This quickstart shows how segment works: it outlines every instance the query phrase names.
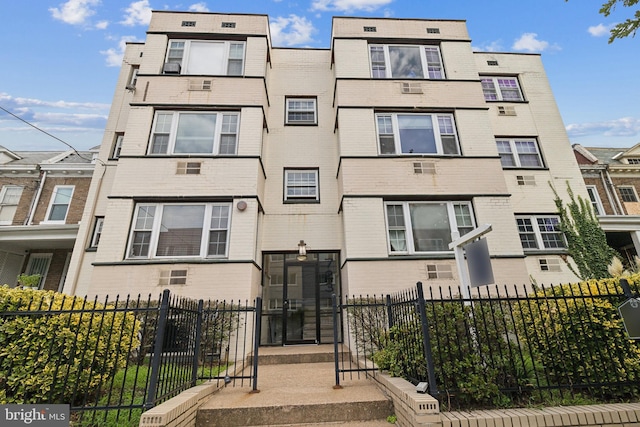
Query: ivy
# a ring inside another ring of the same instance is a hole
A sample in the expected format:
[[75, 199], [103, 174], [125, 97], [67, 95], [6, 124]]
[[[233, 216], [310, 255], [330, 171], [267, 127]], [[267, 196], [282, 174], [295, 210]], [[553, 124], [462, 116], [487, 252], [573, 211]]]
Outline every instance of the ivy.
[[550, 184], [555, 196], [554, 200], [560, 220], [559, 228], [566, 240], [568, 253], [575, 266], [566, 259], [565, 261], [572, 272], [582, 280], [609, 278], [608, 267], [612, 260], [618, 253], [608, 245], [605, 232], [601, 228], [590, 203], [581, 197], [575, 195], [567, 181], [567, 190], [570, 200], [566, 206], [554, 187]]

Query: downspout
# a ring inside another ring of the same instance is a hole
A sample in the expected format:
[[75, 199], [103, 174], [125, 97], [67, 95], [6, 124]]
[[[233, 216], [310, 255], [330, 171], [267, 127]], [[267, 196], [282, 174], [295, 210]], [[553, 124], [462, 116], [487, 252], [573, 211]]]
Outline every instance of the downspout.
[[619, 209], [613, 196], [610, 190], [609, 185], [605, 176], [605, 170], [601, 170], [599, 173], [603, 186], [609, 203], [612, 208], [614, 216], [619, 214]]
[[36, 210], [43, 190], [47, 175], [47, 171], [42, 171], [41, 176], [39, 183], [39, 187], [34, 198], [28, 218], [27, 225], [32, 225]]
[[[611, 188], [616, 202], [618, 207], [619, 207], [620, 215], [625, 215], [624, 207], [623, 206], [615, 190], [615, 188]], [[611, 187], [613, 187], [613, 183], [609, 174], [608, 169], [605, 172], [607, 176], [607, 181]]]
[[[98, 161], [102, 167], [102, 172], [96, 183], [96, 191], [95, 196], [91, 201], [91, 208], [89, 216], [86, 218], [83, 212], [82, 220], [87, 219], [88, 223], [83, 225], [87, 227], [87, 231], [84, 235], [84, 238], [80, 247], [78, 245], [78, 238], [74, 246], [74, 253], [78, 247], [79, 258], [77, 264], [73, 273], [73, 278], [70, 291], [66, 291], [66, 281], [63, 289], [70, 295], [75, 295], [76, 290], [79, 278], [79, 272], [84, 260], [87, 245], [92, 236], [91, 229], [93, 223], [98, 197], [102, 189], [102, 181], [107, 169], [107, 165], [97, 158], [96, 165], [97, 167]], [[94, 174], [95, 172], [95, 166], [94, 168]]]

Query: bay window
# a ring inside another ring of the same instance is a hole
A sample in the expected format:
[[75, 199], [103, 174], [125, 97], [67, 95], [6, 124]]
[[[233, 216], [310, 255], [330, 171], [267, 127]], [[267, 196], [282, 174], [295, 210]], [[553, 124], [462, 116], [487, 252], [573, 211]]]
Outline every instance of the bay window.
[[237, 136], [239, 124], [239, 113], [203, 112], [190, 112], [158, 111], [155, 116], [149, 150], [149, 154], [210, 154], [231, 155], [236, 154]]
[[439, 154], [458, 155], [459, 151], [453, 114], [416, 114], [386, 113], [376, 115], [377, 129], [380, 154]]
[[128, 257], [133, 258], [196, 257], [200, 258], [211, 257], [225, 257], [227, 253], [229, 234], [231, 203], [205, 203], [177, 204], [145, 203], [137, 205], [131, 230]]
[[373, 78], [416, 79], [443, 79], [445, 78], [439, 46], [401, 45], [369, 45], [370, 52], [371, 74]]
[[458, 231], [461, 236], [473, 230], [475, 226], [470, 202], [387, 202], [385, 205], [388, 236], [388, 249], [391, 254], [408, 254], [428, 252], [447, 252], [451, 250], [447, 247], [453, 240], [452, 231]]
[[[198, 40], [170, 40], [166, 60], [167, 63], [178, 64], [179, 74], [200, 75], [231, 75], [238, 76], [243, 74], [244, 55], [245, 43], [241, 41], [220, 41]], [[167, 73], [167, 67], [164, 72]]]
[[532, 215], [530, 216], [517, 216], [516, 220], [522, 246], [525, 249], [562, 249], [566, 247], [565, 242], [559, 227], [559, 217], [554, 215]]

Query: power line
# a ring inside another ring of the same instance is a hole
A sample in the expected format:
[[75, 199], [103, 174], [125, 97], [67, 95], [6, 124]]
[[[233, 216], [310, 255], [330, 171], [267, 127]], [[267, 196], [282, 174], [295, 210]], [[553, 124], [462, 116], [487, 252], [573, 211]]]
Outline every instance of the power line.
[[79, 157], [83, 159], [88, 161], [93, 162], [93, 159], [85, 157], [79, 153], [77, 149], [70, 144], [56, 136], [44, 130], [22, 118], [12, 112], [1, 106], [0, 105], [0, 109], [8, 114], [40, 132], [41, 132], [54, 139], [62, 143], [68, 147]]

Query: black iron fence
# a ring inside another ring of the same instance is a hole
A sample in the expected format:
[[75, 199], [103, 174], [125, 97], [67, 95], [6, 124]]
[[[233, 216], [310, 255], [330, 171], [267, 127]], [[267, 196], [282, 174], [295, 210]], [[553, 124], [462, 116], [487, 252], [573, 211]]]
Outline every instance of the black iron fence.
[[336, 382], [356, 372], [368, 372], [381, 368], [415, 383], [427, 382], [429, 392], [440, 400], [443, 409], [621, 401], [640, 396], [640, 345], [627, 337], [617, 307], [630, 297], [615, 280], [550, 287], [541, 286], [535, 291], [521, 287], [486, 287], [475, 289], [472, 297], [464, 300], [455, 289], [431, 288], [425, 296], [420, 282], [415, 289], [386, 296], [347, 297], [345, 303], [335, 306], [335, 310], [344, 310], [346, 322], [345, 343], [352, 353], [348, 355], [336, 355]]
[[247, 356], [253, 351], [252, 361], [257, 361], [261, 303], [259, 297], [252, 307], [248, 302], [196, 301], [172, 295], [167, 290], [157, 299], [130, 298], [99, 302], [40, 291], [27, 291], [17, 298], [9, 294], [6, 288], [0, 288], [4, 293], [0, 299], [0, 403], [61, 403], [70, 405], [74, 425], [111, 425], [115, 426], [136, 425], [142, 412], [205, 380], [231, 385], [248, 383], [257, 388], [257, 363], [247, 364]]

